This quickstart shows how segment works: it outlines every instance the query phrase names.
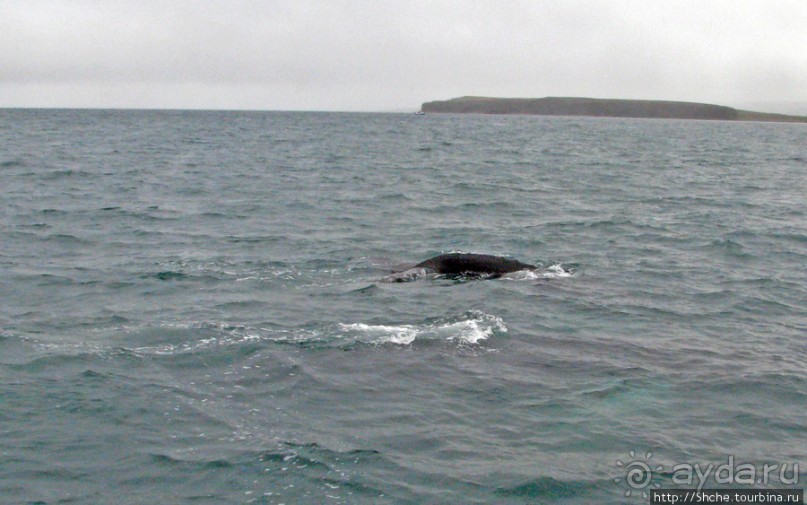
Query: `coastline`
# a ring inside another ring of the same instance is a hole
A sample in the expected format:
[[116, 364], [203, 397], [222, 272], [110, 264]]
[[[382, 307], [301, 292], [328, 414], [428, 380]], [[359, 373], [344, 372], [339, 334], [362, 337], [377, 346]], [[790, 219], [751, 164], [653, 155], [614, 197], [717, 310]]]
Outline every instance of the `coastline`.
[[578, 97], [508, 98], [466, 96], [442, 101], [423, 102], [421, 110], [427, 113], [481, 114], [505, 114], [530, 115], [604, 117], [715, 120], [807, 123], [807, 116], [800, 116], [742, 110], [725, 106], [701, 103], [654, 100], [601, 99]]

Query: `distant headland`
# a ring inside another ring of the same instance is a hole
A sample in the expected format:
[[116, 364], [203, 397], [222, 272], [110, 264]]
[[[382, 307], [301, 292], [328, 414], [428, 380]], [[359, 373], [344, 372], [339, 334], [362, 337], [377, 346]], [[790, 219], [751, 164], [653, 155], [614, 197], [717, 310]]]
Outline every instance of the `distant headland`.
[[518, 98], [500, 98], [467, 96], [443, 101], [434, 101], [423, 103], [421, 110], [426, 113], [514, 114], [531, 115], [611, 117], [715, 120], [742, 121], [789, 122], [807, 123], [807, 116], [798, 116], [740, 110], [724, 106], [698, 103], [669, 101], [583, 98], [574, 97]]

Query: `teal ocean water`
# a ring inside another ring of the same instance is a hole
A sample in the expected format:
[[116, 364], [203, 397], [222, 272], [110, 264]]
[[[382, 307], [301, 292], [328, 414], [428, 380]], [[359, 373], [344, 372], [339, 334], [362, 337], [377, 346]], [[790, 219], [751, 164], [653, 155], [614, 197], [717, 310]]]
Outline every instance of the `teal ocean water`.
[[[805, 488], [807, 466], [807, 127], [791, 124], [571, 118], [331, 113], [0, 110], [0, 499], [1, 503], [196, 504], [646, 503], [650, 488], [677, 486], [676, 464], [790, 465], [757, 486]], [[450, 250], [496, 254], [539, 265], [537, 272], [486, 281], [427, 277], [404, 283], [383, 282], [389, 273]], [[645, 483], [629, 472], [641, 463], [649, 470]]]

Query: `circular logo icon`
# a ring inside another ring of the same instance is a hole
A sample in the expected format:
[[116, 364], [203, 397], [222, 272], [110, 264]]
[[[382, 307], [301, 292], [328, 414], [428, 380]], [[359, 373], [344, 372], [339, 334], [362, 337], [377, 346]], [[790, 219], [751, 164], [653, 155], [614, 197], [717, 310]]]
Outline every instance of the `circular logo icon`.
[[[626, 463], [618, 459], [616, 465], [623, 468], [625, 472], [623, 477], [614, 478], [614, 483], [620, 483], [624, 480], [627, 484], [628, 488], [625, 492], [625, 496], [631, 496], [634, 490], [637, 491], [642, 490], [641, 494], [644, 499], [650, 497], [646, 490], [652, 483], [653, 475], [654, 471], [658, 472], [663, 470], [663, 466], [659, 465], [652, 469], [648, 461], [652, 458], [652, 452], [646, 452], [644, 460], [637, 460], [635, 451], [631, 450], [628, 455], [634, 460]], [[652, 486], [656, 488], [660, 487], [660, 483], [654, 483]]]

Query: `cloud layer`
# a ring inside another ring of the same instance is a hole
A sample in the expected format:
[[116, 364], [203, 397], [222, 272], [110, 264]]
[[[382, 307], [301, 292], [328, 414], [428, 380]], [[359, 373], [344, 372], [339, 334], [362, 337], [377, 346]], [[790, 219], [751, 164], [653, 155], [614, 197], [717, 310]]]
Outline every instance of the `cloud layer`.
[[802, 0], [683, 0], [449, 1], [229, 0], [181, 0], [168, 2], [148, 0], [10, 0], [0, 4], [0, 106], [66, 106], [362, 110], [414, 109], [423, 101], [469, 94], [534, 97], [552, 95], [687, 100], [723, 103], [793, 101], [807, 101], [807, 11]]

